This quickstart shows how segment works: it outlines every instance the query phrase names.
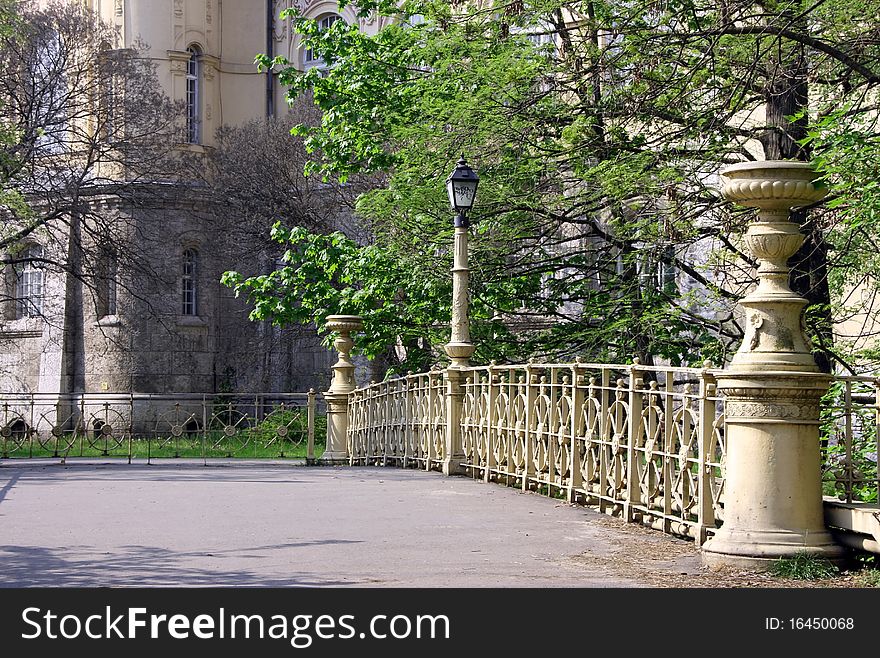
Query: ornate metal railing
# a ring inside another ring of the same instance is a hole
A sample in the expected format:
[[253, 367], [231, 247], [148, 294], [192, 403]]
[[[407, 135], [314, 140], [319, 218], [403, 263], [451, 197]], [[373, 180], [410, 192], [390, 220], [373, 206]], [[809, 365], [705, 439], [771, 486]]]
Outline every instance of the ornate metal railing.
[[373, 384], [349, 394], [348, 452], [351, 464], [376, 464], [423, 468], [427, 470], [440, 468], [446, 456], [446, 413], [445, 390], [442, 371], [407, 376]]
[[307, 393], [275, 394], [189, 394], [167, 395], [96, 393], [76, 395], [23, 394], [0, 394], [0, 458], [33, 457], [114, 457], [155, 459], [166, 457], [300, 457], [315, 460], [316, 427], [321, 432], [318, 404], [314, 390]]
[[536, 489], [590, 505], [677, 534], [689, 535], [703, 541], [723, 515], [724, 448], [723, 421], [715, 391], [715, 380], [709, 370], [578, 363], [570, 364], [538, 364], [473, 368], [465, 375], [462, 420], [464, 466], [480, 478]]
[[[704, 541], [723, 522], [725, 467], [724, 401], [717, 392], [714, 374], [708, 369], [582, 363], [493, 366], [460, 369], [456, 378], [439, 371], [401, 377], [355, 390], [349, 400], [348, 452], [350, 464], [392, 465], [454, 471], [462, 469], [476, 478], [538, 491], [588, 505], [672, 533]], [[877, 500], [878, 378], [838, 377], [824, 401], [822, 445], [825, 492], [849, 501]], [[450, 404], [450, 396], [457, 396], [461, 404]]]
[[878, 448], [880, 444], [880, 426], [878, 422], [880, 391], [880, 379], [872, 377], [842, 376], [836, 378], [827, 395], [823, 398], [820, 419], [821, 442], [823, 457], [823, 493], [848, 503], [857, 502], [878, 503]]
[[[569, 364], [537, 364], [467, 368], [451, 385], [440, 371], [396, 378], [353, 391], [349, 400], [348, 450], [351, 463], [393, 465], [440, 469], [446, 460], [476, 477], [540, 491], [587, 504], [676, 533], [704, 540], [722, 518], [724, 467], [723, 420], [712, 374], [708, 370], [577, 363]], [[450, 447], [448, 433], [456, 426], [460, 431], [460, 446]], [[461, 405], [449, 405], [449, 395], [460, 395]], [[449, 409], [460, 409], [460, 419], [448, 419]]]

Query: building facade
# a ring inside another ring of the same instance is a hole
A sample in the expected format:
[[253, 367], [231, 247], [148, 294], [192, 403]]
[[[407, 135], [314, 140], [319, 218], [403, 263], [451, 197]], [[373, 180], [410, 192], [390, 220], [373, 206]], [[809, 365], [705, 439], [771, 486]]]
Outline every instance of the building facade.
[[[73, 217], [67, 222], [69, 238], [43, 244], [38, 236], [18, 249], [31, 257], [4, 269], [5, 294], [0, 322], [0, 388], [1, 392], [64, 396], [115, 393], [144, 394], [302, 391], [327, 388], [332, 357], [313, 330], [280, 328], [247, 319], [249, 307], [219, 282], [223, 271], [234, 269], [248, 275], [266, 271], [277, 262], [265, 247], [269, 232], [245, 238], [228, 228], [237, 222], [221, 204], [205, 200], [196, 188], [185, 194], [151, 194], [138, 201], [100, 193], [88, 202], [101, 212], [137, 259], [112, 251], [85, 256], [74, 247], [88, 241], [78, 234], [87, 229]], [[180, 143], [168, 146], [197, 159], [215, 149], [217, 129], [282, 115], [289, 110], [283, 90], [271, 73], [259, 72], [253, 61], [257, 53], [280, 54], [303, 68], [323, 65], [310, 51], [304, 51], [279, 15], [293, 0], [85, 0], [89, 10], [114, 28], [117, 42], [106, 46], [113, 50], [135, 49], [153, 62], [161, 89], [181, 107], [183, 131]], [[351, 24], [360, 22], [350, 7], [340, 12], [335, 2], [295, 0], [307, 15], [329, 22], [342, 18]], [[64, 271], [41, 268], [32, 256], [53, 251], [67, 266]], [[362, 19], [363, 29], [371, 29], [371, 22]]]

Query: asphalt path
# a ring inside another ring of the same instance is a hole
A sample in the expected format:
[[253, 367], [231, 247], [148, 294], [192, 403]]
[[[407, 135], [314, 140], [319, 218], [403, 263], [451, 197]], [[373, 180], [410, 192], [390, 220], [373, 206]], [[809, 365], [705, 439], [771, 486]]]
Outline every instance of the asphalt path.
[[[160, 463], [70, 463], [0, 460], [0, 587], [226, 587], [347, 586], [370, 587], [651, 587], [650, 579], [615, 567], [614, 554], [630, 539], [622, 522], [562, 501], [468, 478], [392, 468], [306, 467], [284, 463], [167, 461]], [[649, 532], [646, 554], [654, 556], [649, 571], [684, 575], [701, 569], [693, 543]]]

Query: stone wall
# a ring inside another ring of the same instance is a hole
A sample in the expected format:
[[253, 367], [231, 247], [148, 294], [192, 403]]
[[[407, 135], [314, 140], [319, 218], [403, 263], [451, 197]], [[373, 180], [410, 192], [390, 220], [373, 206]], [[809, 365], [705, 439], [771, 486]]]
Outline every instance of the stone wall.
[[[302, 328], [283, 329], [248, 319], [249, 306], [220, 283], [221, 273], [232, 268], [253, 275], [275, 263], [268, 253], [265, 236], [255, 232], [248, 240], [222, 229], [223, 220], [198, 203], [176, 199], [156, 200], [141, 208], [108, 208], [121, 232], [127, 234], [127, 252], [117, 254], [116, 313], [102, 315], [95, 260], [96, 248], [83, 239], [83, 248], [71, 261], [72, 273], [46, 272], [44, 317], [14, 319], [10, 310], [0, 326], [0, 390], [8, 392], [71, 393], [128, 392], [140, 393], [283, 392], [318, 390], [327, 385], [332, 357], [313, 330]], [[183, 250], [194, 249], [199, 257], [196, 277], [197, 313], [182, 314]], [[14, 287], [14, 274], [8, 269], [5, 284]]]

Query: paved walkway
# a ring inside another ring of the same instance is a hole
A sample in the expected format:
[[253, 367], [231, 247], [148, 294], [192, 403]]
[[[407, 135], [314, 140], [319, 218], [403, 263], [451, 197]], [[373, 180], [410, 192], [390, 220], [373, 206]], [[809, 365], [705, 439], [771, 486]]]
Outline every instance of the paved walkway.
[[[182, 586], [579, 587], [651, 586], [647, 573], [689, 574], [701, 569], [694, 544], [645, 530], [633, 538], [632, 527], [593, 511], [537, 495], [465, 478], [387, 468], [306, 468], [289, 464], [259, 463], [208, 465], [175, 461], [157, 464], [70, 464], [0, 461], [0, 586]], [[640, 570], [617, 569], [616, 555], [638, 541]]]

